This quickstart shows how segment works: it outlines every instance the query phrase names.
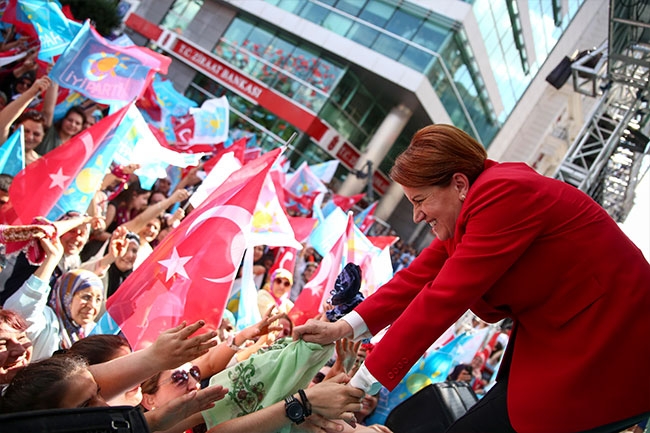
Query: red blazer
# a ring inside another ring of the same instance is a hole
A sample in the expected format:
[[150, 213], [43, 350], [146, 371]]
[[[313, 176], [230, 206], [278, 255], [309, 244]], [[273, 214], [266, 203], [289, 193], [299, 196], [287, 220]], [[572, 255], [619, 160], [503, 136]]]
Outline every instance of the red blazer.
[[623, 233], [612, 218], [592, 199], [572, 186], [540, 175], [524, 164], [487, 161], [485, 170], [470, 188], [458, 219], [453, 238], [444, 242], [435, 240], [405, 269], [356, 308], [373, 334], [392, 323], [390, 329], [365, 361], [369, 371], [386, 387], [393, 389], [429, 346], [469, 308], [482, 319], [491, 322], [510, 316], [517, 326], [516, 338], [507, 346], [512, 355], [508, 386], [508, 410], [512, 425], [519, 432], [573, 432], [595, 427], [650, 411], [650, 375], [646, 367], [650, 364], [650, 265], [639, 250]]

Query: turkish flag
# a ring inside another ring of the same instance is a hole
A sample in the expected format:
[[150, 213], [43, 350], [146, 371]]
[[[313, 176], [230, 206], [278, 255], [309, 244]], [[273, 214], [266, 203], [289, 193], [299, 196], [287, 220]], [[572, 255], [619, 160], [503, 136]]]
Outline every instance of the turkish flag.
[[[104, 118], [91, 127], [79, 133], [65, 143], [49, 152], [20, 171], [14, 178], [9, 189], [9, 201], [8, 206], [4, 206], [0, 220], [7, 224], [19, 225], [30, 224], [35, 217], [48, 215], [61, 196], [66, 193], [77, 177], [105, 140], [111, 137], [113, 132], [122, 120], [130, 104]], [[98, 185], [86, 185], [87, 188], [99, 188], [101, 181], [100, 177]]]
[[155, 340], [161, 331], [175, 326], [184, 321], [191, 323], [201, 319], [207, 323], [205, 330], [217, 329], [247, 243], [247, 237], [251, 233], [253, 213], [266, 175], [280, 152], [276, 149], [236, 171], [182, 222], [124, 282], [107, 302], [107, 311], [124, 333], [134, 350], [144, 347]]
[[274, 272], [278, 269], [284, 269], [288, 270], [293, 273], [295, 265], [298, 249], [286, 246], [277, 247], [277, 251], [275, 255], [275, 259], [273, 264], [269, 270], [269, 275], [273, 275]]
[[288, 219], [292, 227], [297, 241], [302, 243], [308, 241], [309, 237], [317, 223], [317, 218], [299, 217], [295, 217], [289, 216]]
[[146, 112], [153, 121], [158, 122], [162, 121], [162, 108], [158, 102], [156, 92], [153, 86], [153, 82], [150, 82], [144, 91], [141, 97], [136, 102], [136, 106], [140, 109]]
[[347, 212], [352, 209], [353, 206], [357, 203], [364, 197], [365, 193], [361, 193], [350, 197], [334, 194], [332, 194], [332, 201], [338, 206], [345, 212]]
[[312, 279], [306, 283], [289, 314], [295, 326], [303, 324], [309, 319], [314, 317], [323, 312], [323, 303], [328, 299], [330, 292], [334, 287], [337, 278], [342, 268], [342, 263], [348, 241], [348, 235], [352, 232], [353, 226], [353, 218], [349, 213], [346, 230], [341, 235], [327, 255], [323, 257]]

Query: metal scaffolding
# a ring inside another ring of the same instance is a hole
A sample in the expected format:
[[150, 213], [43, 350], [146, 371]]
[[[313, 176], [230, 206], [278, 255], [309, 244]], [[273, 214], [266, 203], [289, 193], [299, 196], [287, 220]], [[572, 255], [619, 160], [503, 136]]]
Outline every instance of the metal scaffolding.
[[646, 0], [610, 0], [609, 39], [600, 47], [572, 63], [572, 76], [575, 91], [587, 95], [600, 98], [589, 121], [585, 124], [568, 151], [555, 174], [555, 178], [562, 180], [586, 192], [602, 205], [617, 222], [624, 222], [633, 204], [634, 191], [641, 174], [641, 164], [644, 156], [650, 154], [649, 124], [650, 114], [649, 101], [650, 51], [650, 6]]

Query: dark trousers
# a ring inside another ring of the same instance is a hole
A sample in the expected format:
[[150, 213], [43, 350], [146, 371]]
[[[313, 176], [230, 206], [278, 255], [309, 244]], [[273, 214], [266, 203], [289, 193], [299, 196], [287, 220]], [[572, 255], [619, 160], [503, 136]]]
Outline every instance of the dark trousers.
[[500, 381], [495, 384], [484, 396], [461, 417], [452, 424], [446, 431], [446, 433], [516, 433], [509, 421], [506, 396], [507, 381]]

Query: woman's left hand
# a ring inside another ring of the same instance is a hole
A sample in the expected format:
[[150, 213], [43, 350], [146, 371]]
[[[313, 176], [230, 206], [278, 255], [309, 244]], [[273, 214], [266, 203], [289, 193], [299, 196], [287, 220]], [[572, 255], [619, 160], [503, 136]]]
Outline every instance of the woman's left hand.
[[340, 374], [331, 379], [324, 381], [305, 390], [308, 399], [311, 404], [313, 412], [321, 415], [329, 419], [342, 419], [347, 422], [352, 424], [356, 423], [353, 413], [360, 410], [361, 405], [361, 401], [365, 395], [364, 391], [346, 384], [350, 380], [346, 374]]

